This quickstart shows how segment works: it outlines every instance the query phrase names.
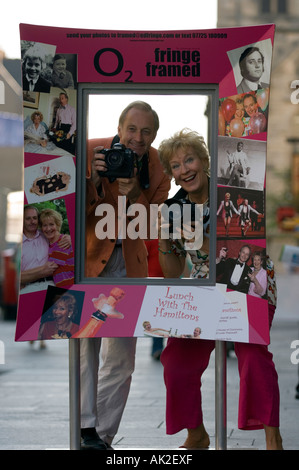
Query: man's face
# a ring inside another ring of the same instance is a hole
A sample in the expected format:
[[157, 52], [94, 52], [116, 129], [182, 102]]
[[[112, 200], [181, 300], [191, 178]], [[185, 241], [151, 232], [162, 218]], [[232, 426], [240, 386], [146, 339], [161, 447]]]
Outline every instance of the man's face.
[[25, 64], [25, 72], [28, 76], [30, 79], [34, 80], [38, 78], [41, 72], [42, 68], [41, 60], [38, 58], [27, 58]]
[[250, 251], [248, 247], [242, 247], [239, 254], [239, 260], [244, 263], [247, 262], [250, 256]]
[[241, 142], [240, 141], [237, 145], [237, 151], [239, 152], [243, 150], [243, 143]]
[[244, 99], [244, 108], [247, 113], [250, 117], [254, 115], [257, 111], [258, 109], [258, 105], [255, 101], [253, 97], [248, 97]]
[[149, 149], [156, 136], [154, 118], [151, 112], [147, 112], [133, 107], [127, 114], [125, 119], [122, 125], [118, 127], [118, 134], [120, 138], [120, 143], [131, 149], [140, 156], [143, 156]]
[[59, 98], [60, 104], [62, 106], [66, 106], [66, 105], [68, 102], [68, 100], [64, 94], [61, 94]]
[[26, 210], [25, 211], [24, 215], [23, 228], [23, 232], [28, 236], [34, 236], [37, 230], [38, 226], [38, 216], [37, 211], [31, 208]]
[[54, 62], [53, 66], [53, 70], [58, 73], [60, 72], [64, 72], [66, 68], [66, 60], [64, 59], [58, 59]]
[[254, 82], [258, 82], [260, 79], [264, 71], [263, 60], [260, 53], [258, 51], [254, 51], [246, 57], [244, 66], [243, 73], [244, 78]]

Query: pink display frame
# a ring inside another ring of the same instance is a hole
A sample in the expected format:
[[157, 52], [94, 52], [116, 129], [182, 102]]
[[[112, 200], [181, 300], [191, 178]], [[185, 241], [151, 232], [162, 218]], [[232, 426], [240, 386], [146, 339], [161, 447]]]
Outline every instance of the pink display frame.
[[[49, 130], [55, 119], [55, 100], [65, 90], [78, 118], [81, 112], [77, 99], [77, 90], [84, 84], [120, 84], [125, 88], [127, 83], [163, 86], [183, 85], [187, 87], [197, 85], [217, 87], [219, 96], [219, 107], [217, 141], [217, 173], [214, 177], [218, 214], [213, 236], [216, 254], [224, 247], [228, 248], [231, 257], [236, 259], [241, 248], [246, 244], [254, 251], [266, 253], [265, 210], [266, 150], [272, 53], [274, 37], [274, 25], [266, 25], [208, 30], [174, 31], [113, 31], [50, 27], [22, 24], [20, 30], [23, 64], [27, 49], [34, 46], [44, 48], [47, 64], [57, 53], [67, 57], [67, 67], [74, 82], [51, 83], [53, 71], [45, 69], [40, 73], [52, 84], [49, 90], [41, 88], [37, 91], [27, 90], [23, 78], [24, 110], [24, 132], [26, 136], [33, 109], [43, 109]], [[68, 288], [52, 286], [35, 290], [20, 290], [15, 341], [26, 341], [40, 339], [42, 327], [56, 297], [68, 293], [75, 299], [77, 312], [75, 333], [64, 335], [52, 331], [42, 339], [78, 337], [156, 336], [166, 331], [168, 336], [191, 337], [198, 326], [201, 330], [201, 338], [269, 344], [268, 300], [259, 296], [232, 290], [216, 278], [215, 284], [205, 286], [186, 283], [148, 285], [130, 282], [118, 286], [126, 293], [118, 305], [120, 316], [100, 318], [93, 318], [97, 298], [102, 306], [115, 284], [86, 283], [75, 277], [74, 283]], [[35, 140], [25, 140], [24, 164], [24, 206], [49, 202], [63, 205], [73, 246], [77, 249], [76, 238], [78, 223], [78, 195], [76, 184], [79, 155], [73, 146], [66, 149], [56, 145], [58, 134], [54, 134], [50, 147], [37, 149]], [[229, 234], [225, 232], [224, 221], [220, 208], [228, 191], [236, 205], [239, 195], [258, 205], [259, 215], [245, 235], [235, 218]], [[240, 55], [250, 47], [259, 48], [263, 56], [262, 90], [245, 91], [239, 65]], [[248, 173], [231, 180], [227, 158], [235, 152], [239, 141], [243, 143], [249, 160]], [[64, 183], [53, 190], [45, 190], [45, 176], [59, 177]], [[257, 104], [255, 113], [250, 115], [250, 104], [245, 108], [244, 98]], [[143, 326], [147, 320], [152, 324], [152, 334], [147, 333]], [[24, 257], [25, 245], [23, 241], [22, 253]]]

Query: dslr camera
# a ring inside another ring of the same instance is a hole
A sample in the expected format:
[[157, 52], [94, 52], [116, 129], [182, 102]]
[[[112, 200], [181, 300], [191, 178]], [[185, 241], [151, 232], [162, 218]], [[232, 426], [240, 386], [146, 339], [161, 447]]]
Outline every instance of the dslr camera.
[[109, 178], [110, 183], [114, 181], [118, 178], [132, 178], [134, 175], [134, 169], [137, 168], [137, 159], [138, 157], [136, 153], [130, 149], [119, 143], [115, 143], [110, 149], [104, 149], [99, 152], [105, 155], [105, 162], [107, 167], [107, 171], [100, 171], [98, 172], [100, 176]]

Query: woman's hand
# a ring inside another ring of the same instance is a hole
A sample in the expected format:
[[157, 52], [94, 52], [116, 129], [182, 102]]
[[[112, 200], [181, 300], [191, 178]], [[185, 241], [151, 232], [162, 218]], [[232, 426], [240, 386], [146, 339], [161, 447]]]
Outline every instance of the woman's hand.
[[165, 248], [166, 250], [164, 251], [168, 251], [170, 249], [169, 230], [170, 226], [169, 221], [165, 219], [162, 215], [161, 211], [161, 207], [160, 205], [158, 212], [158, 231], [159, 245], [161, 249]]
[[63, 249], [69, 249], [67, 248], [71, 247], [71, 239], [70, 235], [66, 234], [61, 237], [62, 238], [58, 241], [58, 245]]

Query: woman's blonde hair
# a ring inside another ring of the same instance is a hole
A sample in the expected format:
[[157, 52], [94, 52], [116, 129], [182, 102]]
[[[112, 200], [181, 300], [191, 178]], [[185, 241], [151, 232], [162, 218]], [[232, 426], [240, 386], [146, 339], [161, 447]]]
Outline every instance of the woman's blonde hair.
[[52, 217], [54, 220], [55, 224], [57, 227], [59, 231], [60, 231], [63, 221], [62, 217], [60, 213], [52, 209], [43, 209], [40, 213], [39, 220], [40, 218], [40, 223], [42, 224], [44, 220], [48, 217]]
[[43, 115], [40, 111], [36, 111], [34, 112], [33, 112], [31, 116], [31, 120], [34, 121], [35, 116], [38, 116], [40, 118], [40, 122], [44, 121], [43, 120]]
[[203, 137], [198, 133], [187, 128], [177, 132], [171, 137], [162, 141], [158, 149], [160, 160], [167, 174], [172, 176], [172, 173], [170, 165], [170, 160], [173, 155], [181, 148], [185, 149], [192, 148], [197, 156], [201, 159], [204, 169], [205, 173], [209, 175], [210, 165], [210, 158], [208, 149]]
[[68, 317], [73, 320], [76, 315], [77, 315], [78, 311], [77, 301], [75, 296], [71, 294], [67, 293], [65, 293], [60, 296], [56, 296], [54, 300], [53, 307], [55, 309], [55, 305], [62, 301], [65, 305], [67, 309], [68, 313]]

